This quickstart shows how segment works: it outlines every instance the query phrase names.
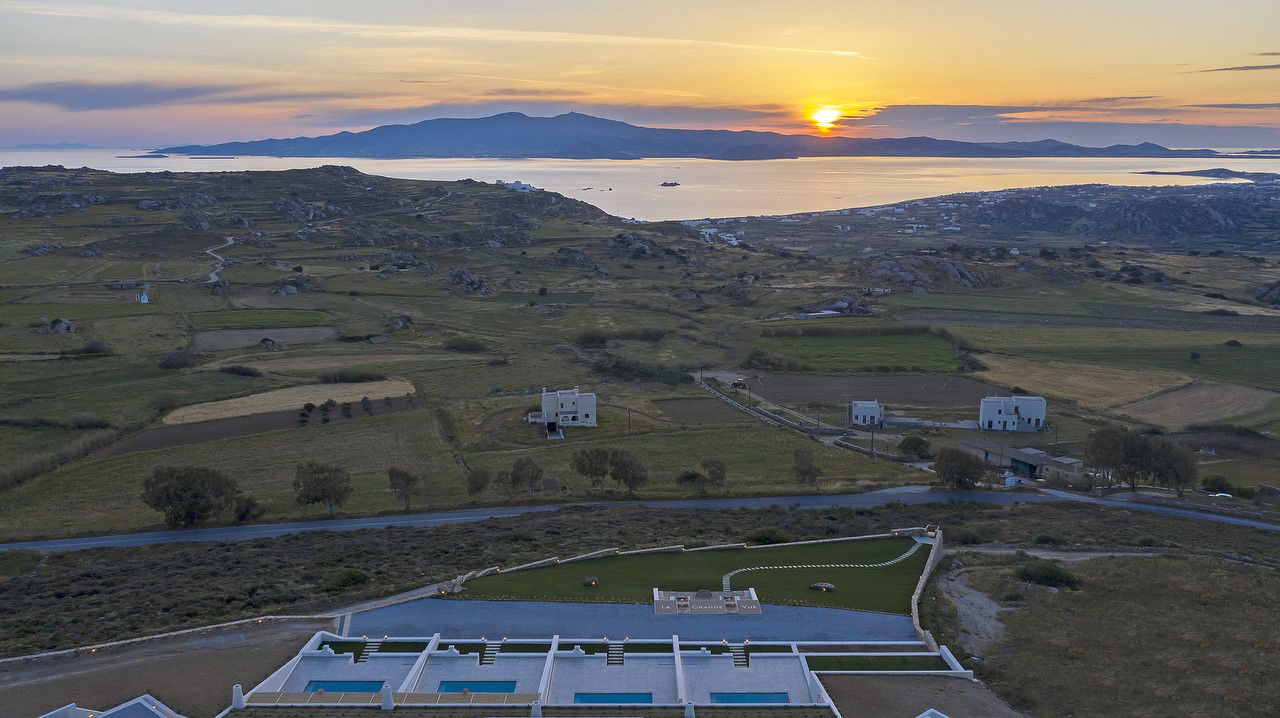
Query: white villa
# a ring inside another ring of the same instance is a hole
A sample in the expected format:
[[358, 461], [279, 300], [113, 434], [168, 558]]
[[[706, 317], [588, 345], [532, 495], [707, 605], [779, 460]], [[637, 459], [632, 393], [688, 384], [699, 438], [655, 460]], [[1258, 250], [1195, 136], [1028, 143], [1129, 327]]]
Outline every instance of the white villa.
[[541, 411], [530, 412], [527, 417], [528, 423], [543, 424], [549, 439], [562, 439], [564, 426], [580, 426], [593, 427], [597, 425], [596, 395], [592, 393], [581, 393], [577, 387], [570, 389], [548, 390], [544, 386], [541, 397]]
[[884, 406], [877, 400], [871, 401], [853, 401], [848, 405], [847, 418], [847, 426], [851, 427], [860, 426], [867, 426], [882, 427], [884, 422]]
[[1004, 431], [1038, 431], [1047, 429], [1046, 415], [1047, 407], [1045, 399], [1039, 396], [1014, 395], [1010, 397], [985, 397], [980, 401], [979, 428], [983, 430]]

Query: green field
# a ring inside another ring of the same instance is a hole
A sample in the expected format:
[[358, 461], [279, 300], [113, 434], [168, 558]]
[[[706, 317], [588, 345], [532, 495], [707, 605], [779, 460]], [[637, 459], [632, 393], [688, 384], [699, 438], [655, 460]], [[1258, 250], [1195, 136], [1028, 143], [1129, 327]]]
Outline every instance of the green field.
[[[643, 603], [651, 601], [653, 587], [673, 590], [721, 589], [722, 575], [743, 567], [844, 563], [879, 563], [896, 557], [913, 547], [913, 539], [892, 538], [777, 547], [646, 554], [595, 559], [478, 578], [466, 583], [463, 598]], [[753, 587], [763, 603], [813, 605], [903, 614], [910, 613], [910, 598], [927, 558], [927, 545], [906, 560], [888, 567], [860, 569], [789, 569], [753, 571], [733, 577], [732, 588]], [[835, 584], [835, 592], [824, 593], [808, 589], [815, 581]], [[582, 585], [586, 576], [599, 578], [599, 585], [593, 588]]]
[[335, 320], [329, 311], [310, 309], [246, 309], [244, 310], [194, 312], [187, 315], [194, 330], [272, 328], [327, 325]]
[[963, 366], [955, 349], [946, 339], [929, 333], [879, 336], [787, 337], [758, 337], [753, 344], [773, 356], [798, 361], [807, 372], [844, 373], [884, 370], [911, 371], [957, 371]]
[[[1150, 369], [1181, 372], [1195, 377], [1268, 389], [1280, 389], [1280, 362], [1275, 361], [1276, 352], [1280, 350], [1280, 334], [1212, 332], [1130, 329], [1018, 329], [979, 327], [953, 327], [952, 331], [978, 347], [1035, 359], [1063, 361], [1135, 369]], [[1238, 341], [1242, 346], [1228, 346], [1227, 341]], [[1199, 355], [1199, 359], [1192, 359], [1192, 351]]]

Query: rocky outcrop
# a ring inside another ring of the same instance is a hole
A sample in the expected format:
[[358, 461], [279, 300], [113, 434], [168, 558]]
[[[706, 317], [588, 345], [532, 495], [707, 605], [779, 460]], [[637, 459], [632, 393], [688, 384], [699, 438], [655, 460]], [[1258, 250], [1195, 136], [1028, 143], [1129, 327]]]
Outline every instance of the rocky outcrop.
[[63, 318], [56, 318], [52, 320], [42, 317], [35, 323], [36, 327], [36, 333], [41, 334], [61, 334], [74, 333], [76, 330], [74, 323], [67, 319]]
[[922, 293], [933, 291], [934, 285], [940, 282], [971, 288], [984, 287], [991, 281], [986, 274], [972, 270], [960, 263], [933, 255], [910, 255], [901, 257], [887, 256], [861, 262], [854, 262], [854, 268], [867, 278], [879, 283], [894, 284], [907, 287], [913, 292]]
[[397, 331], [409, 328], [415, 324], [414, 320], [410, 317], [406, 315], [395, 315], [388, 318], [385, 325], [388, 331]]
[[20, 250], [20, 253], [29, 256], [43, 256], [63, 248], [60, 244], [52, 243], [36, 243], [27, 245]]
[[287, 221], [305, 224], [320, 220], [349, 215], [351, 211], [322, 201], [304, 201], [294, 196], [284, 196], [276, 199], [272, 204], [272, 210], [276, 212]]
[[1280, 280], [1255, 286], [1250, 290], [1250, 294], [1256, 299], [1261, 302], [1276, 305], [1280, 305]]
[[800, 312], [809, 313], [833, 311], [845, 316], [868, 316], [875, 314], [873, 310], [852, 293], [846, 293], [840, 296], [829, 298], [822, 301], [798, 308]]
[[493, 291], [492, 282], [468, 269], [458, 269], [448, 272], [447, 277], [448, 282], [459, 287], [464, 294], [488, 294]]
[[286, 296], [303, 291], [313, 291], [319, 288], [319, 282], [315, 277], [303, 273], [299, 273], [285, 279], [280, 280], [271, 290], [272, 294], [278, 296]]
[[611, 274], [605, 267], [589, 257], [582, 249], [562, 247], [550, 256], [534, 261], [540, 266], [549, 268], [568, 267], [574, 267], [586, 269], [600, 277], [607, 277]]

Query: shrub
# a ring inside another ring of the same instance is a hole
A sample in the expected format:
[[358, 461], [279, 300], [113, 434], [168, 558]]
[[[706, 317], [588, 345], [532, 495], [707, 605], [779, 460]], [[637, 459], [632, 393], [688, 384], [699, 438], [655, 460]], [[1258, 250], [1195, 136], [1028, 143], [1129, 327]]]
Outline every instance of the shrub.
[[362, 585], [370, 581], [370, 575], [362, 570], [348, 567], [344, 568], [334, 569], [326, 573], [323, 580], [325, 590], [336, 591]]
[[218, 371], [227, 374], [250, 377], [261, 377], [262, 373], [260, 369], [244, 365], [227, 365], [219, 368]]
[[256, 498], [252, 496], [242, 494], [235, 497], [232, 509], [235, 521], [242, 522], [254, 520], [262, 516], [265, 511]]
[[742, 536], [742, 541], [753, 544], [765, 545], [787, 543], [794, 541], [794, 537], [790, 534], [775, 527], [759, 527], [748, 532]]
[[673, 385], [691, 381], [691, 377], [678, 368], [648, 364], [637, 360], [609, 355], [596, 360], [592, 365], [592, 369], [596, 372], [624, 379], [636, 379], [657, 381]]
[[1059, 564], [1044, 560], [1034, 560], [1019, 566], [1016, 570], [1016, 576], [1021, 580], [1049, 587], [1075, 589], [1080, 586], [1080, 579]]
[[108, 354], [110, 351], [106, 343], [100, 340], [89, 340], [84, 346], [81, 351], [85, 354]]
[[455, 337], [444, 342], [443, 347], [448, 350], [452, 351], [467, 352], [480, 352], [484, 351], [488, 348], [486, 344], [476, 339], [467, 337]]
[[1234, 493], [1234, 487], [1228, 480], [1221, 476], [1216, 475], [1206, 477], [1201, 480], [1201, 486], [1207, 491], [1214, 493]]
[[163, 513], [167, 524], [174, 527], [194, 525], [235, 505], [237, 490], [236, 482], [218, 471], [202, 467], [184, 466], [156, 466], [152, 476], [145, 480], [141, 497], [143, 502], [152, 508]]
[[1243, 345], [1241, 341], [1234, 339], [1225, 341], [1224, 344], [1225, 346], [1234, 347], [1242, 347]]
[[102, 428], [110, 428], [111, 424], [107, 420], [87, 412], [81, 412], [73, 414], [69, 422], [72, 427], [77, 429]]
[[164, 412], [169, 411], [175, 408], [179, 405], [179, 400], [173, 394], [166, 392], [161, 392], [153, 396], [151, 402], [153, 409], [158, 412]]
[[969, 529], [962, 529], [948, 534], [947, 538], [959, 545], [971, 545], [983, 543], [983, 539], [976, 531]]
[[1061, 542], [1060, 538], [1051, 534], [1040, 534], [1034, 538], [1035, 543], [1043, 545], [1055, 545]]
[[320, 372], [319, 381], [325, 384], [370, 382], [385, 380], [387, 375], [376, 372], [356, 369], [344, 368]]
[[588, 330], [579, 334], [575, 340], [575, 344], [583, 348], [597, 349], [606, 347], [609, 337], [607, 333], [597, 330]]
[[182, 348], [167, 353], [163, 355], [158, 359], [157, 364], [160, 368], [169, 369], [189, 368], [197, 364], [202, 355], [199, 351], [187, 348]]

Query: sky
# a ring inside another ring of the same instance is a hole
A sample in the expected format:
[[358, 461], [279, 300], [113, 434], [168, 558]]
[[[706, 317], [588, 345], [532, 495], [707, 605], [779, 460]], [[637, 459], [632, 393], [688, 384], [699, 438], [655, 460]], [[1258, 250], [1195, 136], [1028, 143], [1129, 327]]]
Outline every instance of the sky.
[[141, 147], [322, 134], [439, 117], [475, 117], [513, 110], [543, 116], [575, 111], [652, 126], [774, 130], [780, 132], [882, 137], [923, 136], [975, 141], [1056, 139], [1090, 145], [1151, 141], [1173, 147], [1280, 148], [1280, 2], [1273, 0], [855, 0], [816, 1], [602, 0], [341, 0], [151, 0], [0, 0], [0, 146], [68, 142], [111, 147]]

